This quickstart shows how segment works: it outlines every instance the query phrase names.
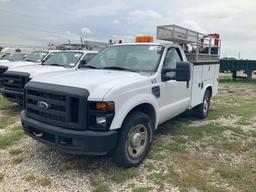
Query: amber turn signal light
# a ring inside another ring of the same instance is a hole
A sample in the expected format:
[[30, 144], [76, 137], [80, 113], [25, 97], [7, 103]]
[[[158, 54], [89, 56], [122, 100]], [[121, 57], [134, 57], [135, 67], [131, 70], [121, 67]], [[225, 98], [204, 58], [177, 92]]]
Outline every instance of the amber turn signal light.
[[97, 102], [96, 105], [96, 109], [100, 111], [114, 111], [115, 105], [114, 107], [114, 102]]

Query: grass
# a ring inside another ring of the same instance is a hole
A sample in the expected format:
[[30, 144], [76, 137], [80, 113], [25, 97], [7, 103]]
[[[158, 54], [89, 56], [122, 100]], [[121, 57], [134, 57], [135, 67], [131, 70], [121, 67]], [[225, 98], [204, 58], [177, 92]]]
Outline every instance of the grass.
[[16, 157], [18, 158], [14, 158], [12, 161], [12, 164], [19, 164], [23, 162], [24, 158], [22, 157]]
[[225, 165], [220, 165], [222, 166], [217, 167], [215, 171], [219, 174], [222, 179], [224, 179], [230, 184], [234, 186], [241, 191], [254, 192], [256, 188], [256, 170], [254, 166], [253, 165], [249, 166], [248, 165], [244, 166], [237, 167], [233, 167]]
[[163, 171], [165, 170], [151, 170], [156, 172], [154, 172], [150, 175], [147, 178], [153, 182], [153, 183], [159, 187], [159, 189], [163, 189], [165, 184], [169, 182], [170, 178], [172, 181], [177, 180], [178, 177], [179, 179], [179, 175], [175, 172], [174, 166], [175, 165], [171, 164], [167, 166], [167, 170]]
[[[166, 134], [174, 136], [187, 136], [191, 139], [189, 140], [195, 141], [200, 139], [206, 136], [216, 135], [220, 135], [225, 129], [225, 127], [215, 124], [208, 124], [200, 126], [190, 127], [186, 124], [180, 122], [178, 123], [175, 122], [173, 123], [172, 120], [163, 125], [160, 129], [159, 131], [162, 133], [164, 132]], [[175, 125], [174, 126], [170, 124], [177, 124]]]
[[9, 133], [4, 135], [0, 135], [0, 149], [5, 149], [6, 147], [11, 145], [17, 142], [24, 137], [24, 134], [20, 126], [15, 126], [17, 127], [13, 128], [12, 132]]
[[11, 105], [13, 105], [13, 103], [4, 98], [0, 93], [0, 109], [7, 107]]
[[111, 192], [112, 191], [108, 184], [104, 182], [97, 182], [97, 185], [95, 185], [93, 190], [91, 191], [96, 192]]
[[[216, 103], [215, 106], [216, 109], [210, 111], [208, 120], [209, 119], [216, 119], [219, 117], [227, 117], [231, 114], [238, 116], [242, 118], [244, 122], [251, 118], [253, 118], [255, 115], [255, 110], [256, 106], [255, 97], [237, 96], [218, 96], [218, 98], [214, 98], [222, 101], [220, 102], [222, 103]], [[235, 105], [232, 104], [239, 104], [239, 106]]]
[[7, 126], [9, 125], [5, 122], [1, 122], [0, 120], [0, 129], [2, 129], [6, 127]]
[[199, 141], [203, 139], [201, 138], [210, 137], [208, 136], [215, 137], [222, 136], [223, 131], [230, 129], [230, 128], [215, 124], [212, 123], [204, 125], [192, 127], [190, 127], [188, 123], [181, 122], [176, 119], [177, 120], [172, 120], [162, 125], [161, 126], [157, 132], [158, 136], [156, 136], [156, 138], [160, 135], [172, 136], [171, 137], [171, 141], [164, 141], [158, 140], [154, 142], [151, 150], [149, 154], [148, 158], [153, 160], [160, 161], [165, 159], [169, 157], [168, 156], [176, 154], [183, 154], [188, 153], [187, 146], [186, 148], [186, 143], [189, 143]]
[[133, 192], [148, 192], [151, 190], [149, 188], [141, 187], [135, 187], [137, 188], [133, 188], [132, 191]]
[[23, 178], [25, 181], [37, 186], [39, 185], [40, 186], [45, 187], [50, 186], [52, 182], [50, 178], [44, 177], [41, 178], [37, 177], [33, 176], [35, 175], [30, 174], [28, 175]]
[[220, 79], [220, 83], [222, 87], [226, 87], [227, 90], [232, 90], [232, 93], [224, 95], [219, 95], [213, 98], [213, 100], [218, 102], [214, 102], [214, 109], [210, 111], [208, 120], [209, 119], [216, 119], [221, 116], [226, 117], [232, 114], [240, 117], [240, 119], [238, 123], [242, 125], [249, 125], [247, 121], [251, 118], [255, 116], [255, 112], [256, 104], [255, 100], [256, 98], [256, 79], [253, 79], [253, 81], [247, 82], [243, 80], [232, 81], [229, 77], [221, 77]]
[[168, 144], [166, 148], [168, 148], [166, 149], [172, 152], [182, 153], [186, 153], [187, 151], [186, 150], [186, 146], [183, 144], [175, 143], [172, 143]]
[[28, 175], [23, 178], [26, 182], [31, 182], [36, 180], [36, 177], [33, 175]]
[[20, 108], [18, 105], [12, 103], [5, 99], [1, 96], [0, 97], [0, 108], [1, 112], [0, 121], [0, 129], [4, 129], [5, 128], [11, 124], [17, 122], [19, 118]]
[[121, 183], [127, 180], [138, 176], [139, 174], [138, 169], [134, 168], [130, 168], [128, 169], [123, 169], [117, 170], [114, 174], [112, 178], [113, 181], [117, 183]]
[[90, 182], [90, 184], [95, 188], [91, 191], [96, 192], [110, 192], [112, 191], [108, 184], [105, 182], [101, 180], [96, 180], [92, 179]]
[[159, 186], [160, 189], [163, 189], [164, 185], [166, 181], [166, 176], [161, 170], [159, 171], [154, 173], [149, 176], [148, 177], [149, 180], [153, 181], [154, 184], [158, 186]]
[[44, 187], [52, 185], [51, 184], [51, 179], [47, 178], [48, 177], [44, 177], [42, 178], [38, 178], [37, 180], [37, 184]]
[[0, 172], [0, 183], [4, 178], [4, 174]]
[[20, 149], [11, 149], [10, 151], [9, 149], [9, 154], [13, 156], [15, 156], [21, 154], [23, 151]]
[[250, 81], [247, 81], [242, 79], [232, 80], [231, 75], [229, 76], [220, 76], [219, 81], [219, 83], [223, 85], [227, 84], [233, 86], [237, 86], [241, 87], [241, 85], [252, 86], [250, 85], [254, 86], [253, 85], [255, 86], [256, 82], [256, 79], [255, 78]]

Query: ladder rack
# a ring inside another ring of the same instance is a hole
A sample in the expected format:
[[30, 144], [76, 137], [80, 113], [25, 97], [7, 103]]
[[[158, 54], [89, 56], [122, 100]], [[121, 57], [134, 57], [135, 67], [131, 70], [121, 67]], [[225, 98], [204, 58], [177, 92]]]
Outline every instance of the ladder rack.
[[214, 36], [220, 36], [217, 34], [211, 34], [207, 35], [182, 27], [175, 25], [165, 25], [161, 26], [157, 26], [157, 39], [167, 41], [174, 42], [172, 43], [179, 44], [183, 48], [188, 60], [193, 62], [204, 61], [219, 61], [221, 44], [221, 40]]

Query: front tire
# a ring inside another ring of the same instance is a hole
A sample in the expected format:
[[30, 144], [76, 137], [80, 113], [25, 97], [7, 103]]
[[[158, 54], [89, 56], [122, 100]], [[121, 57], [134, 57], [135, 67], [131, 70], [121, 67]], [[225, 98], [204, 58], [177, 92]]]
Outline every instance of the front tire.
[[120, 133], [118, 140], [117, 147], [114, 153], [114, 161], [121, 166], [126, 167], [132, 167], [137, 166], [142, 163], [148, 154], [150, 147], [152, 143], [153, 135], [153, 125], [152, 121], [149, 116], [141, 112], [135, 111], [128, 115], [125, 120], [121, 128]]
[[203, 100], [203, 103], [202, 103], [194, 108], [194, 110], [193, 110], [196, 116], [202, 119], [206, 118], [208, 115], [209, 110], [211, 101], [211, 93], [209, 89], [208, 88], [205, 92]]

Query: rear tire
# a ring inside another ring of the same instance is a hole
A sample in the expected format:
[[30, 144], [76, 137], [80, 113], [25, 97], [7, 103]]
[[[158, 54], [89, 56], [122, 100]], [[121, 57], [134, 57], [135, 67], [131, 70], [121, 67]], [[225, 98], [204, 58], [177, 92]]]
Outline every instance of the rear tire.
[[127, 116], [122, 126], [120, 131], [118, 140], [117, 147], [114, 152], [114, 161], [119, 165], [125, 167], [132, 167], [137, 166], [142, 163], [147, 156], [151, 146], [153, 137], [153, 124], [149, 116], [139, 111], [135, 111]]
[[208, 88], [205, 92], [203, 100], [203, 103], [202, 103], [194, 108], [193, 111], [196, 117], [197, 116], [199, 118], [203, 119], [207, 117], [208, 115], [209, 110], [211, 101], [211, 93], [209, 89]]

